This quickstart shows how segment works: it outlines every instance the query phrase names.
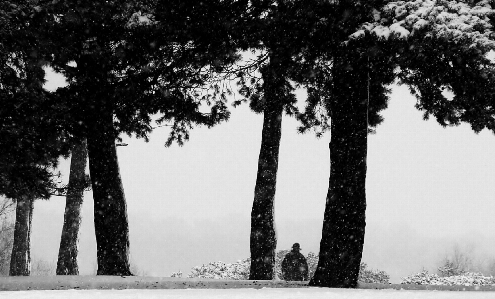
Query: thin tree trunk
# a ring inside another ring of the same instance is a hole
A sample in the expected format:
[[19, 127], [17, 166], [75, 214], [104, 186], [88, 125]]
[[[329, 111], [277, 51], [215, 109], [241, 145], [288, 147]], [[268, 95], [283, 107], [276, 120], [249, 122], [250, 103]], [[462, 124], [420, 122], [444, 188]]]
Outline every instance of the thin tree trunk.
[[367, 72], [359, 69], [360, 65], [359, 57], [351, 57], [349, 52], [334, 60], [333, 78], [334, 82], [333, 88], [334, 100], [331, 104], [331, 138], [330, 147], [331, 167], [328, 192], [324, 218], [318, 265], [310, 284], [314, 286], [352, 288], [357, 286], [358, 277], [364, 242], [365, 226], [366, 194], [365, 189], [367, 145], [367, 107], [368, 101], [366, 88], [367, 84]]
[[285, 79], [281, 76], [277, 76], [278, 70], [270, 61], [270, 65], [263, 72], [265, 105], [264, 106], [264, 116], [261, 145], [258, 163], [258, 168], [254, 199], [251, 216], [251, 224], [250, 247], [251, 255], [250, 280], [270, 280], [274, 278], [275, 255], [276, 241], [277, 243], [274, 221], [274, 200], [275, 196], [279, 154], [284, 95], [283, 90]]
[[29, 276], [31, 268], [30, 249], [30, 244], [31, 228], [33, 208], [33, 200], [29, 198], [25, 197], [17, 200], [16, 207], [16, 217], [14, 233], [14, 238], [11, 257], [10, 268], [10, 276]]
[[129, 264], [129, 234], [126, 202], [122, 183], [120, 175], [115, 143], [116, 136], [113, 126], [113, 113], [111, 109], [102, 108], [97, 115], [93, 115], [93, 122], [90, 126], [90, 130], [87, 137], [89, 162], [90, 173], [92, 184], [94, 203], [94, 219], [97, 248], [97, 258], [98, 266], [97, 275], [119, 275], [126, 276], [131, 275]]
[[87, 162], [87, 144], [85, 139], [75, 141], [72, 147], [72, 151], [69, 182], [66, 199], [66, 204], [64, 218], [64, 223], [61, 238], [58, 257], [56, 275], [79, 275], [77, 259], [78, 253], [79, 231], [81, 220], [81, 207], [83, 202], [83, 198], [86, 178], [85, 173]]
[[15, 207], [16, 202], [5, 198], [0, 206], [0, 276], [9, 276], [11, 256], [12, 251], [15, 223], [11, 222], [8, 216], [11, 212], [11, 208]]

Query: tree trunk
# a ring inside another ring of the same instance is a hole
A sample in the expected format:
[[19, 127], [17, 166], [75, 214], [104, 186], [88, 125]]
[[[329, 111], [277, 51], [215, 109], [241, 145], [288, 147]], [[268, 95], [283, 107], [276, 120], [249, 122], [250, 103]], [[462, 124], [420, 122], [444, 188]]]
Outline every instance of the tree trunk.
[[274, 222], [274, 201], [278, 166], [279, 150], [281, 135], [281, 128], [283, 108], [283, 100], [285, 96], [283, 90], [285, 79], [281, 76], [277, 76], [278, 70], [270, 61], [270, 65], [262, 72], [264, 82], [263, 85], [265, 102], [264, 109], [264, 116], [261, 145], [258, 164], [258, 168], [254, 199], [251, 216], [251, 224], [250, 247], [251, 255], [250, 280], [272, 280], [274, 275], [276, 239], [276, 234]]
[[10, 270], [10, 276], [29, 276], [31, 268], [30, 249], [30, 244], [31, 228], [33, 208], [33, 200], [29, 198], [25, 197], [17, 200], [16, 207], [16, 217], [14, 233], [14, 238], [11, 257]]
[[89, 162], [90, 173], [92, 184], [94, 203], [94, 219], [97, 248], [97, 260], [98, 266], [97, 275], [117, 275], [126, 276], [131, 275], [129, 264], [129, 234], [126, 202], [122, 183], [120, 175], [115, 143], [116, 136], [113, 125], [113, 114], [112, 109], [103, 108], [94, 110], [95, 115], [92, 116], [87, 137]]
[[79, 231], [81, 220], [81, 209], [86, 180], [85, 171], [87, 163], [87, 144], [85, 138], [74, 142], [72, 147], [72, 151], [69, 182], [66, 199], [66, 204], [64, 218], [64, 223], [61, 238], [58, 257], [56, 275], [79, 275], [77, 259], [78, 253]]
[[315, 274], [309, 284], [313, 286], [351, 288], [356, 287], [364, 243], [365, 225], [366, 195], [365, 190], [368, 122], [367, 124], [368, 97], [367, 90], [367, 70], [362, 68], [367, 64], [359, 62], [359, 57], [351, 57], [350, 51], [334, 60], [333, 78], [334, 82], [333, 89], [334, 100], [331, 104], [331, 138], [330, 147], [331, 165], [329, 187], [326, 202], [318, 265]]

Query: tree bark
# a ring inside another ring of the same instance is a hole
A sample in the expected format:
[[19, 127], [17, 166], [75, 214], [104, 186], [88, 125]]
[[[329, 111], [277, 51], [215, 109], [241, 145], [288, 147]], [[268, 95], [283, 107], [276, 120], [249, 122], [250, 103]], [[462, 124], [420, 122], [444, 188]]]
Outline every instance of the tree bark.
[[126, 202], [122, 183], [120, 175], [115, 143], [116, 135], [113, 125], [113, 111], [103, 104], [101, 109], [94, 109], [87, 137], [89, 162], [90, 173], [92, 184], [94, 203], [94, 219], [97, 248], [97, 260], [98, 266], [97, 275], [115, 275], [126, 276], [131, 275], [129, 263], [129, 234]]
[[33, 203], [35, 200], [25, 197], [17, 200], [16, 207], [16, 218], [14, 232], [14, 238], [11, 257], [10, 268], [10, 276], [29, 276], [31, 268], [30, 249], [31, 223], [32, 223]]
[[87, 144], [85, 139], [75, 141], [72, 147], [72, 151], [69, 182], [66, 199], [66, 204], [64, 218], [64, 223], [61, 238], [58, 257], [56, 275], [79, 275], [78, 263], [77, 262], [79, 237], [79, 231], [81, 220], [81, 207], [83, 202], [83, 198], [86, 180], [85, 171], [87, 163]]
[[318, 265], [314, 275], [309, 284], [313, 286], [350, 288], [356, 287], [364, 243], [366, 199], [365, 184], [366, 176], [367, 136], [368, 125], [367, 118], [368, 105], [367, 82], [367, 70], [362, 68], [367, 64], [359, 61], [359, 56], [344, 52], [334, 60], [333, 77], [334, 83], [332, 91], [334, 96], [331, 105], [331, 136], [330, 149], [331, 165], [328, 194], [327, 194]]
[[283, 89], [286, 80], [278, 73], [278, 69], [270, 61], [270, 65], [262, 72], [264, 83], [264, 116], [261, 145], [258, 163], [258, 168], [253, 205], [251, 215], [250, 251], [251, 255], [250, 280], [272, 280], [274, 277], [275, 255], [276, 241], [277, 243], [274, 221], [274, 202], [276, 187], [281, 129], [284, 96]]

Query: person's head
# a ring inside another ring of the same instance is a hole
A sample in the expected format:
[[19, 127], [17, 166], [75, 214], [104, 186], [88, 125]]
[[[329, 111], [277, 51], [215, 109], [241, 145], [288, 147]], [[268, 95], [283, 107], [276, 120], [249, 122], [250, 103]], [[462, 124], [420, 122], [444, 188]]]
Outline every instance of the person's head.
[[299, 243], [294, 243], [292, 247], [292, 251], [299, 251], [301, 250], [300, 245]]

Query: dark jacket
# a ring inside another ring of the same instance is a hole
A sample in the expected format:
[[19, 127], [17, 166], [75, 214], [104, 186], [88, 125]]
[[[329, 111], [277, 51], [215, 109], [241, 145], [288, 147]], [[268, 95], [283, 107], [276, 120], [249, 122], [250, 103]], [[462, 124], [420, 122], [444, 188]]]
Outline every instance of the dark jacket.
[[285, 257], [282, 263], [282, 279], [288, 281], [299, 281], [308, 280], [308, 267], [306, 259], [300, 252], [296, 251], [290, 251]]

